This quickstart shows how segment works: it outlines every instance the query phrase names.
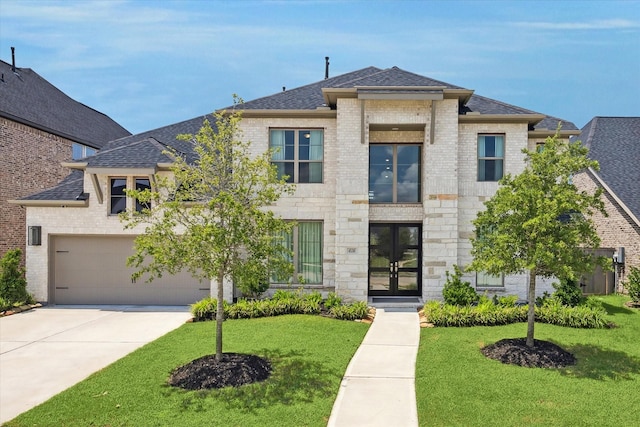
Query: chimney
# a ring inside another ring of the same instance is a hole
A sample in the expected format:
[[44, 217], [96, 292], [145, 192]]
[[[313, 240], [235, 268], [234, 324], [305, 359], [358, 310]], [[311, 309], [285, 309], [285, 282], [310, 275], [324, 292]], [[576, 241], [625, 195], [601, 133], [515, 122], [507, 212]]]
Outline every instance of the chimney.
[[329, 77], [329, 56], [325, 57], [325, 79], [328, 79]]
[[15, 47], [11, 47], [12, 57], [12, 70], [15, 74], [16, 69], [15, 66]]

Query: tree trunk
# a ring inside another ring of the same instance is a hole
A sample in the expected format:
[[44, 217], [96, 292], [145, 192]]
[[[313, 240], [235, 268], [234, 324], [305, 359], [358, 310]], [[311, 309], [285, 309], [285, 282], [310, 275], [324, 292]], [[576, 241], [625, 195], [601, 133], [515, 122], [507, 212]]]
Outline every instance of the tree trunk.
[[534, 347], [534, 335], [535, 313], [535, 297], [536, 275], [536, 270], [532, 269], [529, 273], [528, 303], [528, 325], [527, 330], [526, 345], [531, 348]]
[[216, 358], [217, 362], [222, 360], [223, 338], [224, 304], [224, 287], [223, 283], [224, 277], [224, 272], [220, 271], [217, 278], [218, 282], [217, 299], [216, 322]]

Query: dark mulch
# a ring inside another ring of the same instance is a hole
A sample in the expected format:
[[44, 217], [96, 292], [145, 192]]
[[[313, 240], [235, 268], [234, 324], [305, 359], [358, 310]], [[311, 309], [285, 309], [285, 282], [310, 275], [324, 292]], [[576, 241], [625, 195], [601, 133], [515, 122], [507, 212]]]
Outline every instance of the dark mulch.
[[576, 360], [574, 356], [560, 347], [548, 341], [534, 340], [534, 348], [527, 347], [525, 338], [518, 339], [504, 339], [481, 349], [482, 353], [486, 356], [506, 364], [513, 364], [526, 367], [555, 368], [560, 368], [576, 364]]
[[224, 353], [221, 361], [217, 361], [214, 355], [207, 355], [175, 369], [169, 377], [168, 383], [173, 386], [191, 390], [221, 388], [229, 386], [234, 387], [266, 380], [271, 374], [271, 365], [268, 360], [254, 355], [231, 353]]

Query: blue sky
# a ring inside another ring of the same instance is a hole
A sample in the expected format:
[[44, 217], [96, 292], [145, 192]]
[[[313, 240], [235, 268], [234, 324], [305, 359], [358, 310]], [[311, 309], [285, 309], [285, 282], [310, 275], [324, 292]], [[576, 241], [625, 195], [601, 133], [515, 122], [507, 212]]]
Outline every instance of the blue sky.
[[580, 128], [594, 116], [640, 116], [640, 1], [295, 1], [128, 1], [124, 0], [90, 1], [0, 0], [0, 59], [11, 63], [11, 45], [16, 47], [16, 66], [30, 68], [73, 98], [112, 117], [134, 134], [191, 118], [231, 105], [234, 92], [249, 100], [324, 79], [324, 56], [330, 56], [330, 76], [370, 66], [385, 68], [394, 66], [476, 91], [475, 93], [574, 122]]

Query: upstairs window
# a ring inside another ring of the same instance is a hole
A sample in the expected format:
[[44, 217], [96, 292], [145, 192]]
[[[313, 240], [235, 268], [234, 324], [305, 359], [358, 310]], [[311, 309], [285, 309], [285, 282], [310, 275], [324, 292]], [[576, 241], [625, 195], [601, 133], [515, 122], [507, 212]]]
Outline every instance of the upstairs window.
[[78, 143], [73, 143], [72, 148], [72, 160], [76, 160], [95, 155], [96, 151], [95, 149]]
[[134, 205], [137, 212], [140, 212], [144, 209], [150, 209], [150, 203], [142, 203], [135, 199], [127, 197], [125, 190], [128, 188], [134, 188], [137, 190], [142, 191], [146, 189], [151, 189], [150, 181], [149, 178], [113, 177], [109, 179], [109, 215], [116, 215], [122, 212], [126, 211], [127, 207], [134, 208]]
[[[151, 187], [149, 178], [135, 178], [135, 187], [137, 191], [151, 190]], [[150, 209], [150, 202], [142, 203], [136, 199], [135, 201], [136, 205], [136, 212], [140, 212], [144, 209]]]
[[287, 176], [287, 182], [296, 183], [323, 183], [323, 130], [304, 130], [272, 129], [270, 132], [270, 148], [274, 150], [272, 157], [272, 164], [276, 165], [279, 177]]
[[478, 135], [478, 181], [498, 181], [503, 177], [504, 159], [504, 135]]
[[417, 145], [395, 145], [371, 144], [369, 150], [369, 203], [420, 203], [421, 185], [421, 147]]
[[127, 188], [127, 178], [110, 178], [110, 215], [116, 215], [126, 210], [126, 202], [127, 198], [125, 192], [126, 187]]

